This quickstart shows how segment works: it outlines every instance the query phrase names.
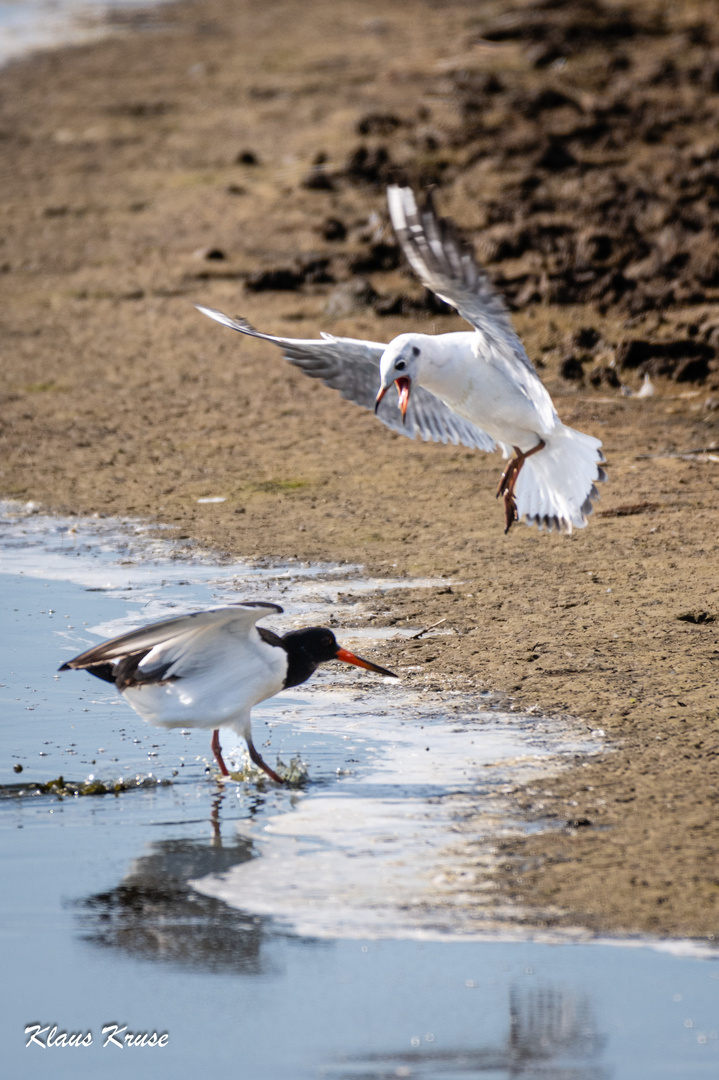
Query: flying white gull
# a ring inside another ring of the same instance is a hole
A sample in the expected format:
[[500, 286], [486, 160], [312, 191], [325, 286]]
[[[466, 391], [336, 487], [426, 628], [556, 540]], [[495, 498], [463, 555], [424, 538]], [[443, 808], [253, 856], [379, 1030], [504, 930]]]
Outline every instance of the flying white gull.
[[276, 782], [285, 781], [265, 763], [252, 742], [250, 712], [253, 706], [287, 688], [306, 682], [322, 662], [337, 660], [396, 678], [392, 672], [363, 659], [340, 647], [330, 629], [318, 627], [303, 628], [281, 636], [255, 623], [264, 616], [284, 610], [274, 603], [250, 601], [204, 610], [158, 622], [97, 645], [62, 665], [60, 670], [81, 669], [114, 684], [128, 703], [143, 719], [160, 728], [193, 727], [213, 729], [212, 748], [223, 776], [229, 774], [223, 759], [219, 739], [219, 726], [228, 725], [245, 738], [252, 761]]
[[[199, 306], [201, 312], [226, 326], [282, 347], [285, 358], [313, 378], [319, 378], [355, 403], [374, 410], [383, 424], [404, 434], [491, 451], [498, 447], [509, 461], [496, 492], [504, 497], [506, 533], [516, 520], [565, 533], [584, 526], [598, 493], [595, 483], [605, 479], [600, 440], [564, 425], [512, 326], [506, 307], [450, 220], [438, 218], [429, 195], [421, 208], [410, 188], [390, 186], [387, 193], [391, 220], [402, 250], [422, 283], [458, 311], [474, 330], [436, 335], [405, 332], [386, 344], [322, 334], [320, 340], [283, 338], [261, 333], [243, 319], [233, 319], [217, 311]], [[389, 406], [384, 396], [393, 383], [397, 385], [399, 410]]]

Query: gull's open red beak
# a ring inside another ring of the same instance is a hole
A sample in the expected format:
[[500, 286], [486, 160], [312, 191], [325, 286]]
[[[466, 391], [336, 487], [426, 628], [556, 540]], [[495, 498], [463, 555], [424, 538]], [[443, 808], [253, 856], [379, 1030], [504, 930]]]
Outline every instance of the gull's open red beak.
[[398, 403], [402, 415], [403, 423], [406, 422], [406, 414], [409, 402], [411, 383], [410, 379], [406, 377], [401, 377], [395, 380], [395, 385], [397, 386], [399, 398]]
[[[406, 414], [410, 396], [411, 382], [409, 378], [403, 376], [395, 379], [395, 385], [397, 386], [399, 397], [398, 405], [402, 415], [403, 423], [406, 422]], [[389, 387], [381, 387], [376, 398], [374, 410], [376, 414], [380, 404], [386, 393]]]
[[340, 647], [335, 655], [336, 659], [349, 664], [370, 670], [382, 675], [397, 678], [399, 677], [390, 671], [363, 659], [357, 656], [345, 649]]

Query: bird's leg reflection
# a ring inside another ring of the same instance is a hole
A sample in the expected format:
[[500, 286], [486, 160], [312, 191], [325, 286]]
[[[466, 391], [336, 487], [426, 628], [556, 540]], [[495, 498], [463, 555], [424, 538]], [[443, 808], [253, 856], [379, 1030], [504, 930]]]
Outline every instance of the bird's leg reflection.
[[222, 841], [220, 827], [220, 807], [225, 796], [224, 791], [220, 791], [213, 799], [210, 820], [212, 828], [212, 839], [211, 843], [213, 847], [222, 847]]
[[513, 447], [516, 456], [510, 460], [500, 479], [496, 496], [504, 495], [505, 515], [505, 536], [509, 531], [512, 525], [518, 518], [514, 494], [514, 490], [519, 473], [526, 459], [545, 447], [545, 441], [541, 439], [537, 445], [525, 453], [516, 446]]

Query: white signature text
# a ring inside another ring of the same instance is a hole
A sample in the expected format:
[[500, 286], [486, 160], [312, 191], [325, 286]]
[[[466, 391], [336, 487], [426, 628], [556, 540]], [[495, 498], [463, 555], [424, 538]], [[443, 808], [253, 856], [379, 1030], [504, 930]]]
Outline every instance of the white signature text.
[[[88, 1047], [93, 1045], [93, 1035], [90, 1030], [77, 1032], [59, 1031], [57, 1025], [30, 1024], [25, 1027], [26, 1047], [34, 1045], [44, 1048]], [[128, 1031], [128, 1026], [114, 1023], [102, 1026], [102, 1048], [112, 1046], [120, 1049], [140, 1047], [165, 1047], [169, 1040], [169, 1032], [136, 1032]]]

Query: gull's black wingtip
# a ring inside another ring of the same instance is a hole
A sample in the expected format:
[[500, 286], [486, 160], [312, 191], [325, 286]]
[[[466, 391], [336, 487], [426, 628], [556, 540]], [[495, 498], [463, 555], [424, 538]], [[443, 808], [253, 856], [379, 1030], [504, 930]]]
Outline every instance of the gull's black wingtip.
[[69, 661], [61, 665], [58, 669], [58, 671], [70, 670], [71, 669]]

